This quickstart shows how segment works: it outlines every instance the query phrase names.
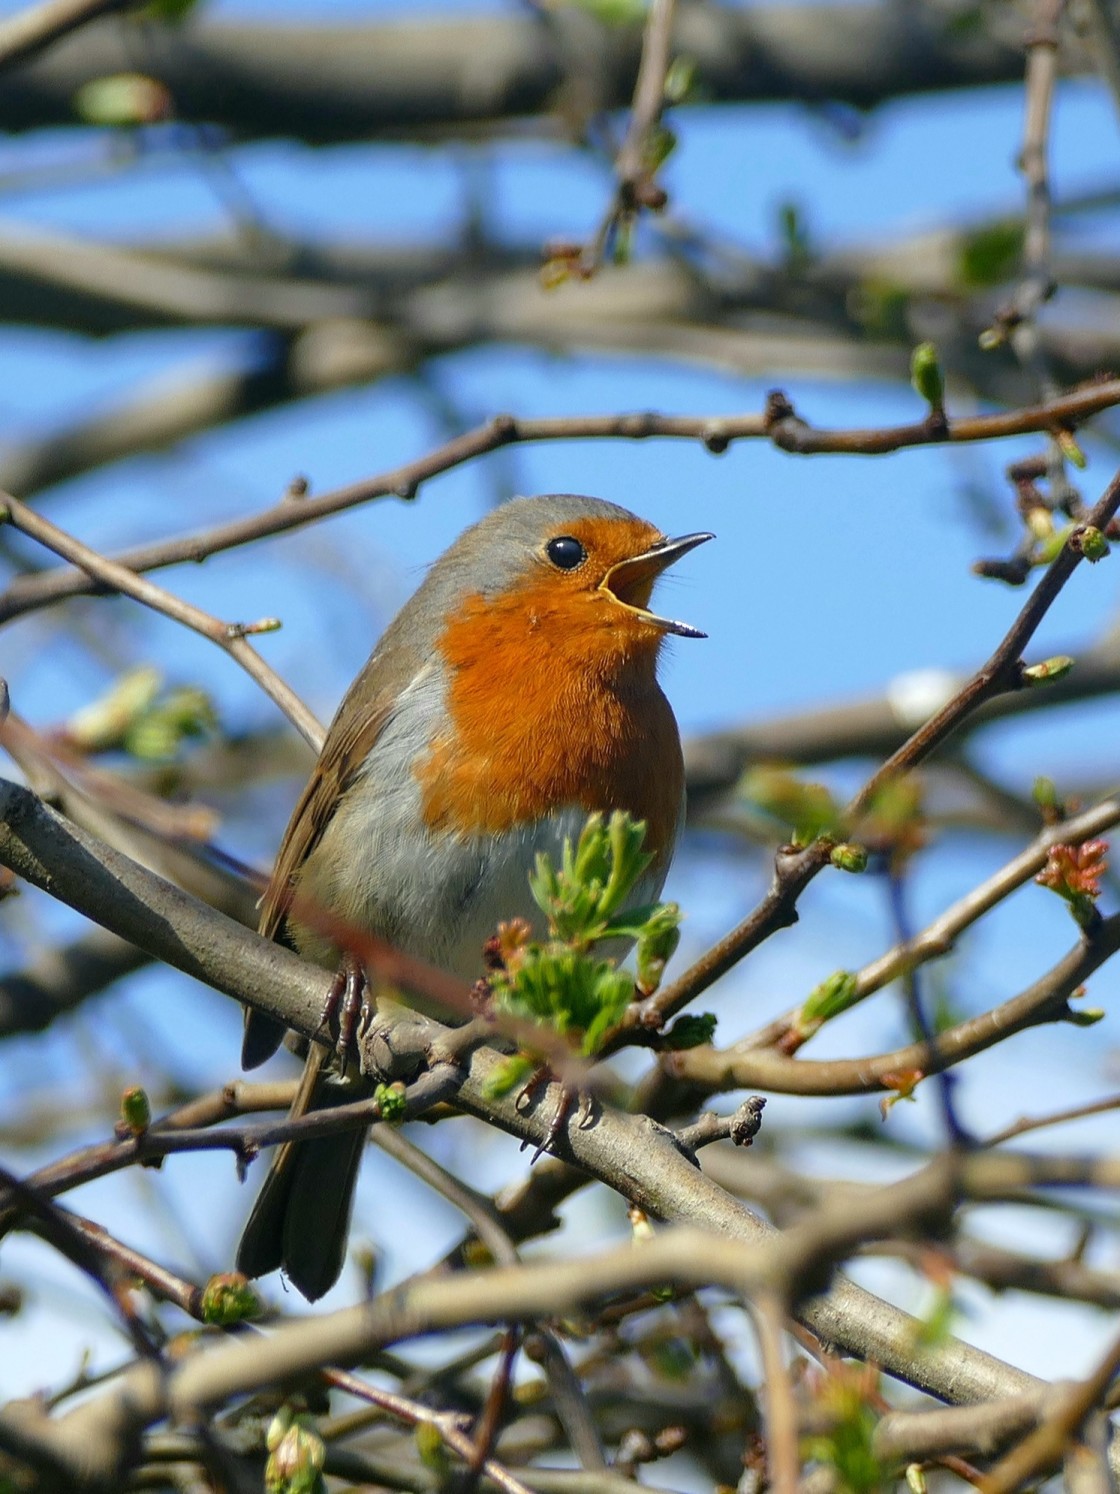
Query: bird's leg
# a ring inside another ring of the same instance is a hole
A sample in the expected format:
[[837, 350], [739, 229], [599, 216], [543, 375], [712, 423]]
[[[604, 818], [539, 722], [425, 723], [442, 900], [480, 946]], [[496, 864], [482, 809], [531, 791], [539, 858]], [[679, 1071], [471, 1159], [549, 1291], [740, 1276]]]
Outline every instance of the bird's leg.
[[321, 1019], [321, 1027], [328, 1032], [333, 1024], [337, 1023], [336, 1053], [344, 1070], [352, 1058], [357, 1058], [357, 1040], [372, 1014], [367, 1001], [368, 985], [365, 969], [352, 951], [344, 950], [325, 999]]

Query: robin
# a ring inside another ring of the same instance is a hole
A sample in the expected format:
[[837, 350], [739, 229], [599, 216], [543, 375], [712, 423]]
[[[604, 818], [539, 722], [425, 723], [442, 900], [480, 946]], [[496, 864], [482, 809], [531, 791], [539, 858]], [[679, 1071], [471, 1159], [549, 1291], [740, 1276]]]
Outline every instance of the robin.
[[[703, 532], [672, 539], [620, 506], [588, 496], [553, 495], [510, 500], [467, 530], [442, 556], [387, 630], [339, 706], [314, 769], [289, 822], [262, 906], [260, 933], [331, 969], [346, 969], [347, 954], [302, 911], [327, 909], [332, 925], [365, 931], [470, 983], [482, 972], [482, 947], [500, 921], [522, 916], [543, 933], [527, 880], [539, 851], [558, 859], [566, 838], [577, 838], [589, 812], [623, 810], [644, 821], [652, 864], [634, 894], [634, 906], [657, 899], [683, 820], [683, 764], [677, 724], [655, 674], [665, 635], [704, 637], [698, 630], [649, 611], [652, 586], [663, 570], [712, 535]], [[359, 1129], [278, 1149], [237, 1252], [239, 1269], [254, 1278], [279, 1267], [309, 1300], [323, 1296], [341, 1272], [364, 1133]], [[294, 1111], [354, 1099], [354, 1086], [324, 1072], [324, 1050], [314, 1045]], [[247, 1011], [242, 1064], [253, 1068], [278, 1048], [284, 1031], [271, 1020]]]

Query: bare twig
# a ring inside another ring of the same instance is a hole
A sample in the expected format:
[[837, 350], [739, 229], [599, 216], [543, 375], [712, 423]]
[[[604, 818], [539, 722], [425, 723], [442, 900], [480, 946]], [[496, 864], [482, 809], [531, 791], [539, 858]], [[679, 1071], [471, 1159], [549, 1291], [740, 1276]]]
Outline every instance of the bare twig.
[[1120, 1093], [1095, 1101], [1039, 1116], [1022, 1118], [984, 1140], [983, 1145], [990, 1147], [1001, 1145], [1007, 1141], [1032, 1131], [1120, 1109]]
[[1038, 312], [1055, 290], [1051, 266], [1051, 201], [1048, 164], [1051, 112], [1058, 71], [1059, 30], [1066, 0], [1040, 0], [1028, 42], [1025, 88], [1026, 112], [1020, 166], [1027, 184], [1026, 230], [1023, 251], [1023, 279], [1003, 319], [1010, 330], [1011, 344], [1024, 366], [1033, 373], [1040, 392], [1045, 399], [1054, 393], [1054, 382], [1040, 351], [1036, 323]]
[[719, 1053], [703, 1047], [666, 1055], [663, 1061], [673, 1075], [712, 1088], [757, 1088], [779, 1093], [830, 1095], [853, 1094], [893, 1090], [958, 1063], [1002, 1041], [1012, 1033], [1043, 1022], [1063, 1019], [1069, 997], [1093, 971], [1120, 949], [1120, 914], [1114, 914], [1089, 938], [1083, 940], [1028, 989], [992, 1010], [967, 1020], [938, 1035], [935, 1044], [920, 1041], [886, 1053], [864, 1058], [814, 1061], [792, 1058], [772, 1048]]
[[[1085, 526], [1077, 526], [990, 658], [953, 696], [867, 779], [843, 812], [843, 825], [855, 828], [884, 786], [926, 760], [981, 705], [998, 695], [1023, 687], [1021, 654], [1082, 558], [1075, 539]], [[631, 1021], [656, 1028], [701, 993], [774, 932], [797, 921], [796, 903], [803, 890], [829, 862], [832, 843], [823, 837], [804, 849], [783, 848], [776, 859], [774, 879], [766, 896], [745, 920], [718, 942], [686, 972], [635, 1010]], [[1116, 475], [1096, 505], [1086, 515], [1085, 524], [1105, 529], [1120, 508], [1120, 474]]]
[[[846, 430], [817, 430], [794, 416], [776, 422], [768, 415], [714, 416], [669, 416], [643, 413], [605, 416], [563, 417], [525, 420], [502, 414], [414, 461], [318, 497], [285, 500], [259, 513], [195, 534], [128, 549], [113, 559], [135, 574], [188, 561], [197, 562], [213, 554], [285, 532], [384, 496], [412, 499], [425, 481], [503, 446], [560, 439], [645, 439], [663, 437], [702, 441], [714, 454], [724, 452], [737, 439], [768, 439], [791, 453], [811, 455], [829, 452], [872, 455], [927, 445], [933, 440], [927, 420], [904, 426]], [[951, 420], [937, 441], [969, 443], [1074, 425], [1120, 403], [1120, 380], [1106, 380], [1038, 406], [1002, 414]], [[95, 580], [80, 567], [16, 579], [0, 598], [0, 623], [70, 596], [119, 589], [105, 579]]]
[[279, 707], [315, 751], [322, 747], [323, 727], [289, 687], [246, 641], [246, 634], [273, 630], [278, 625], [273, 618], [251, 624], [226, 624], [132, 572], [127, 566], [102, 556], [11, 496], [0, 492], [0, 518], [79, 567], [91, 578], [123, 593], [205, 637], [231, 656]]
[[466, 1216], [478, 1238], [496, 1262], [513, 1265], [518, 1259], [517, 1251], [508, 1232], [502, 1225], [500, 1215], [490, 1200], [453, 1175], [394, 1127], [375, 1129], [371, 1134], [371, 1142], [414, 1174]]
[[0, 1167], [0, 1185], [26, 1218], [32, 1221], [37, 1232], [90, 1279], [113, 1307], [123, 1326], [134, 1349], [145, 1361], [158, 1360], [159, 1351], [146, 1326], [130, 1301], [126, 1281], [115, 1261], [74, 1226], [66, 1212], [41, 1194], [39, 1190]]
[[770, 1483], [776, 1494], [796, 1494], [800, 1470], [798, 1443], [798, 1413], [782, 1343], [785, 1324], [785, 1313], [779, 1299], [769, 1293], [762, 1293], [755, 1302], [751, 1316], [757, 1332], [763, 1371], [767, 1440], [767, 1465]]
[[[346, 1371], [332, 1366], [323, 1372], [324, 1379], [331, 1385], [384, 1410], [409, 1425], [427, 1424], [434, 1426], [447, 1446], [469, 1466], [475, 1454], [475, 1445], [469, 1433], [464, 1430], [453, 1413], [439, 1412], [393, 1392], [376, 1387]], [[485, 1456], [480, 1470], [506, 1494], [531, 1494], [530, 1489], [503, 1465], [491, 1457]]]
[[580, 257], [580, 274], [590, 275], [598, 268], [618, 235], [626, 232], [643, 206], [658, 208], [665, 206], [666, 196], [653, 182], [655, 164], [651, 160], [651, 146], [663, 110], [676, 0], [652, 0], [645, 24], [642, 51], [626, 135], [615, 161], [616, 189], [613, 199], [595, 236]]

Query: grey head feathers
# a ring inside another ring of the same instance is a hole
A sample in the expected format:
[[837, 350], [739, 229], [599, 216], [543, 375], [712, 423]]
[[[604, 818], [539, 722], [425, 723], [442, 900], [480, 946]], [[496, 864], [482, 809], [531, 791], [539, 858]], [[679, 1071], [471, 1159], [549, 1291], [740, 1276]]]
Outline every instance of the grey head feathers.
[[629, 510], [608, 501], [584, 495], [554, 494], [533, 497], [516, 497], [499, 506], [465, 531], [450, 549], [434, 563], [423, 583], [394, 619], [375, 650], [375, 657], [387, 661], [387, 655], [401, 649], [420, 660], [433, 650], [445, 617], [467, 596], [479, 593], [489, 597], [501, 593], [538, 561], [539, 550], [545, 539], [581, 519], [637, 519]]
[[438, 611], [445, 611], [458, 592], [479, 592], [489, 597], [502, 592], [535, 561], [544, 539], [583, 519], [635, 519], [634, 515], [612, 502], [582, 495], [556, 494], [529, 498], [515, 498], [497, 508], [469, 529], [433, 568], [422, 590], [433, 584], [433, 592], [446, 591], [428, 598]]

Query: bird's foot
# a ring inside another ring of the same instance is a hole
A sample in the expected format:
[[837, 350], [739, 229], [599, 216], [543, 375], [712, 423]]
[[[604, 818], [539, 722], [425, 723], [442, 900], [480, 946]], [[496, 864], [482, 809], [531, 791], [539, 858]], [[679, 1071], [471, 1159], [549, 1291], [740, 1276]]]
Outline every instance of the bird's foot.
[[344, 951], [327, 993], [322, 1012], [320, 1026], [326, 1032], [337, 1029], [334, 1048], [343, 1070], [359, 1058], [358, 1043], [373, 1016], [373, 1007], [369, 1000], [369, 985], [364, 967], [351, 951]]

